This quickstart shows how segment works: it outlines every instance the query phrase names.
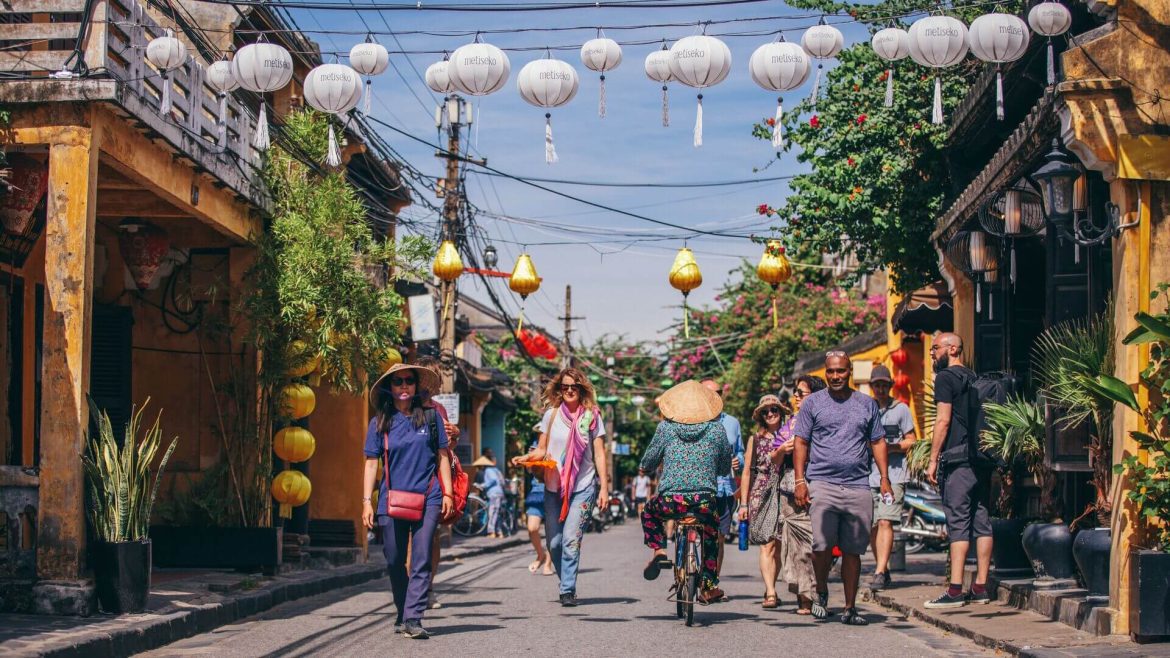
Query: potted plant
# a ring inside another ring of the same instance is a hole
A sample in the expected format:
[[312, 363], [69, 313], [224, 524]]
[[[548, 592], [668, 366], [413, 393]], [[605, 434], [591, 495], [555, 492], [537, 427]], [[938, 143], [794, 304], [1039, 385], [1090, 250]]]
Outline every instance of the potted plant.
[[142, 407], [133, 410], [121, 442], [116, 440], [107, 414], [90, 399], [89, 404], [98, 432], [88, 434], [85, 454], [82, 458], [89, 496], [88, 507], [89, 518], [96, 540], [91, 546], [91, 562], [94, 570], [96, 591], [100, 606], [104, 611], [114, 613], [140, 612], [145, 609], [150, 587], [151, 547], [148, 531], [150, 516], [162, 473], [177, 444], [177, 436], [163, 454], [152, 479], [151, 468], [161, 445], [160, 412], [153, 425], [139, 438], [142, 415], [149, 397]]

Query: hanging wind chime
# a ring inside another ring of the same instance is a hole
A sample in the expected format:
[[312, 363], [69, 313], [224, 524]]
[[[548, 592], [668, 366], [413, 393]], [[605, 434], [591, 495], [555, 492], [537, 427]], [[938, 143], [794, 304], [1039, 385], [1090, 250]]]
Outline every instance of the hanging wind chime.
[[[908, 32], [910, 57], [920, 65], [938, 69], [956, 65], [964, 58], [968, 51], [967, 36], [967, 27], [960, 21], [952, 17], [939, 15], [923, 18], [912, 24]], [[934, 82], [934, 96], [932, 110], [932, 124], [943, 124], [942, 86], [940, 74], [936, 72]]]
[[524, 305], [528, 296], [538, 290], [542, 280], [537, 274], [530, 256], [526, 253], [521, 253], [518, 257], [513, 270], [509, 278], [509, 288], [521, 296], [522, 301], [517, 326], [517, 336], [522, 331], [524, 316]]
[[[527, 102], [538, 107], [549, 109], [564, 105], [574, 98], [579, 88], [579, 81], [575, 69], [566, 62], [548, 57], [527, 63], [519, 73], [517, 79], [517, 88], [522, 98]], [[545, 112], [545, 160], [547, 164], [553, 164], [559, 161], [555, 148], [551, 122], [551, 112]]]
[[998, 120], [1004, 120], [1004, 96], [1002, 72], [1002, 64], [1015, 61], [1021, 58], [1027, 50], [1030, 39], [1030, 32], [1025, 22], [1015, 15], [1000, 13], [992, 13], [977, 17], [970, 25], [968, 37], [969, 46], [972, 54], [981, 61], [996, 64], [996, 115]]
[[600, 27], [597, 32], [597, 37], [586, 42], [582, 47], [580, 53], [581, 59], [585, 66], [591, 70], [600, 72], [599, 103], [598, 109], [599, 117], [604, 118], [607, 113], [606, 88], [605, 84], [606, 78], [605, 73], [617, 68], [622, 63], [622, 51], [620, 45], [615, 41], [605, 37]]
[[[313, 108], [330, 116], [343, 115], [356, 107], [362, 97], [362, 85], [358, 72], [349, 66], [334, 63], [321, 65], [314, 68], [305, 76], [303, 92], [305, 101]], [[330, 167], [337, 167], [342, 164], [341, 150], [330, 118], [328, 132], [328, 146], [326, 162]]]
[[644, 69], [648, 78], [662, 84], [662, 127], [669, 127], [670, 123], [668, 88], [668, 83], [674, 80], [670, 64], [671, 58], [670, 51], [664, 41], [661, 49], [650, 53], [646, 58], [644, 64]]
[[227, 94], [236, 89], [240, 86], [232, 71], [231, 61], [221, 60], [209, 65], [205, 75], [205, 79], [208, 85], [217, 92], [218, 102], [217, 133], [217, 143], [221, 148], [226, 146], [227, 105]]
[[[432, 267], [432, 272], [443, 281], [448, 282], [454, 281], [464, 272], [464, 266], [454, 242], [450, 240], [443, 240], [438, 249]], [[453, 285], [443, 300], [442, 322], [445, 323], [454, 291]]]
[[801, 36], [801, 47], [812, 57], [819, 60], [815, 80], [810, 98], [813, 110], [815, 111], [818, 97], [820, 84], [823, 76], [823, 60], [835, 57], [843, 47], [844, 38], [841, 32], [835, 27], [826, 24], [822, 16], [818, 25], [811, 27]]
[[389, 64], [389, 57], [387, 49], [383, 46], [373, 41], [372, 35], [367, 35], [366, 42], [355, 45], [349, 52], [349, 66], [362, 75], [366, 76], [363, 110], [363, 115], [370, 115], [372, 100], [372, 85], [371, 76], [379, 75], [385, 71]]
[[253, 141], [254, 148], [261, 151], [266, 151], [270, 144], [266, 105], [263, 94], [278, 90], [286, 86], [292, 78], [293, 66], [289, 52], [281, 46], [266, 42], [264, 35], [260, 35], [260, 41], [241, 47], [232, 60], [232, 72], [235, 78], [243, 88], [262, 95], [258, 110], [256, 131]]
[[909, 56], [909, 35], [905, 30], [895, 27], [889, 27], [876, 32], [871, 40], [871, 46], [878, 56], [889, 63], [886, 70], [886, 86], [884, 102], [884, 107], [893, 107], [894, 89], [894, 63]]
[[693, 253], [689, 248], [685, 247], [678, 252], [672, 265], [669, 275], [670, 286], [683, 293], [683, 301], [684, 337], [689, 338], [689, 314], [687, 299], [691, 291], [701, 286], [702, 282], [702, 275]]
[[[673, 78], [690, 87], [701, 90], [719, 83], [726, 79], [731, 67], [731, 52], [723, 41], [706, 35], [704, 26], [704, 34], [689, 36], [679, 40], [670, 49], [670, 65]], [[703, 142], [703, 94], [699, 92], [693, 139], [693, 147], [701, 147]]]
[[[761, 46], [754, 51], [749, 61], [749, 72], [753, 81], [763, 89], [775, 92], [783, 92], [795, 89], [807, 81], [811, 68], [807, 54], [803, 48], [796, 44], [785, 42], [782, 34], [777, 41]], [[771, 142], [773, 147], [778, 150], [783, 148], [783, 97], [778, 97]]]
[[187, 50], [185, 44], [175, 37], [172, 29], [167, 29], [164, 36], [154, 38], [147, 44], [145, 55], [146, 59], [159, 70], [162, 80], [160, 94], [160, 115], [169, 116], [172, 110], [172, 88], [171, 73], [185, 63], [187, 56]]
[[1048, 38], [1047, 47], [1047, 86], [1055, 85], [1056, 79], [1053, 37], [1065, 34], [1072, 25], [1072, 18], [1069, 9], [1056, 0], [1051, 0], [1037, 4], [1029, 11], [1027, 21], [1032, 30], [1039, 34]]
[[768, 240], [763, 254], [757, 266], [757, 274], [761, 280], [770, 285], [772, 289], [772, 309], [773, 329], [778, 328], [778, 318], [777, 293], [779, 285], [785, 282], [791, 277], [792, 269], [790, 264], [785, 255], [785, 249], [778, 240]]

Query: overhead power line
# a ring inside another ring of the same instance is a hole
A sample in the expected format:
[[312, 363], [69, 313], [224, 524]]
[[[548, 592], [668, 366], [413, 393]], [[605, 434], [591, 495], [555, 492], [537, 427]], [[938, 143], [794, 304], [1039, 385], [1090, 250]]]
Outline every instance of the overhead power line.
[[[787, 180], [794, 178], [796, 174], [771, 177], [712, 182], [685, 182], [675, 183], [584, 181], [523, 176], [524, 180], [536, 182], [580, 186], [648, 188], [692, 188], [715, 187], [746, 185]], [[469, 173], [496, 177], [511, 178], [513, 176], [492, 171], [482, 171], [474, 170]]]

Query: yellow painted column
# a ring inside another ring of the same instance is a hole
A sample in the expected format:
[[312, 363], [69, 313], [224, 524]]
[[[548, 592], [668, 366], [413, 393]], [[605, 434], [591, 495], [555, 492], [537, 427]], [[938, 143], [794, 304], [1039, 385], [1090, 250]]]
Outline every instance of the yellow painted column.
[[85, 568], [84, 482], [80, 458], [87, 426], [86, 394], [89, 381], [88, 353], [90, 342], [98, 146], [90, 126], [64, 126], [49, 148], [49, 188], [45, 234], [45, 295], [43, 343], [40, 477], [37, 573], [42, 580], [75, 580], [81, 577]]

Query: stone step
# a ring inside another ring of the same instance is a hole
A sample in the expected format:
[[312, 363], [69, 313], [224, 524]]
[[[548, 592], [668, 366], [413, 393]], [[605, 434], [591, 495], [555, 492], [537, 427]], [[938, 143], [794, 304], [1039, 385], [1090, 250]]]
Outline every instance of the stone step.
[[[1112, 633], [1113, 610], [1107, 607], [1107, 601], [1090, 600], [1088, 591], [1069, 581], [1070, 587], [1037, 587], [1035, 579], [1029, 578], [1006, 578], [998, 575], [993, 571], [988, 578], [988, 586], [996, 602], [1012, 608], [1033, 612], [1076, 629], [1097, 635], [1108, 635]], [[966, 568], [964, 575], [964, 588], [969, 589], [974, 580], [975, 568]]]

